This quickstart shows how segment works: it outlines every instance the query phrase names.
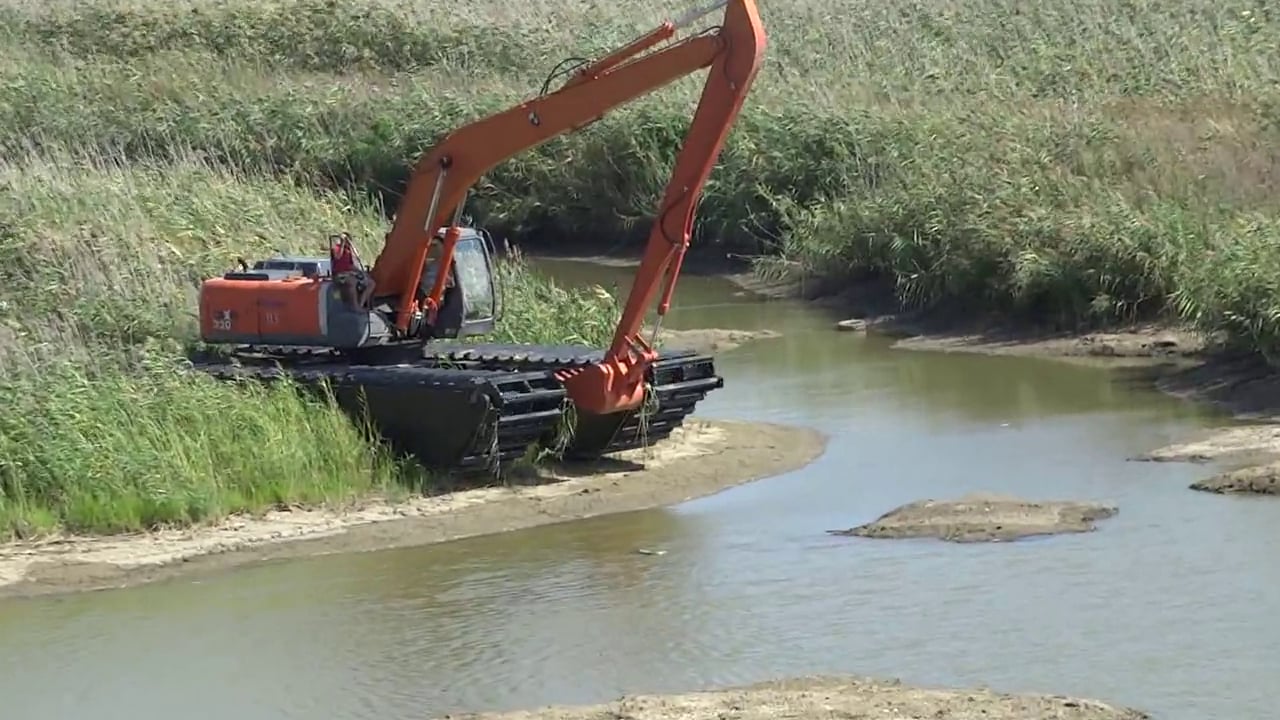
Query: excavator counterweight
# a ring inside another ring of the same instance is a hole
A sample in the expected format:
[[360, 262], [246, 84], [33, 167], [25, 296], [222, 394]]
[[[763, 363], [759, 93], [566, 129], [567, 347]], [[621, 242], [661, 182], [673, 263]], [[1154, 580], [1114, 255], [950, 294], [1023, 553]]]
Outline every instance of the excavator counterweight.
[[[329, 390], [345, 410], [374, 427], [394, 447], [435, 468], [498, 468], [534, 444], [560, 443], [567, 407], [575, 420], [564, 453], [570, 457], [593, 457], [661, 440], [678, 427], [708, 392], [723, 386], [711, 356], [654, 350], [639, 334], [655, 298], [659, 320], [666, 313], [690, 238], [697, 202], [761, 64], [766, 37], [754, 0], [717, 0], [707, 7], [697, 8], [577, 70], [560, 88], [457, 128], [426, 151], [416, 163], [380, 252], [370, 268], [362, 266], [346, 233], [332, 237], [329, 256], [278, 256], [203, 282], [199, 300], [202, 339], [207, 343], [233, 346], [231, 358], [200, 358], [196, 368], [220, 378], [290, 379], [306, 387]], [[708, 72], [702, 95], [677, 158], [613, 340], [608, 348], [484, 344], [473, 341], [493, 331], [502, 316], [501, 289], [495, 282], [496, 247], [487, 232], [461, 223], [467, 193], [486, 172], [513, 156], [599, 120], [618, 107], [706, 67]], [[711, 30], [673, 41], [680, 30], [723, 7], [723, 20]]]

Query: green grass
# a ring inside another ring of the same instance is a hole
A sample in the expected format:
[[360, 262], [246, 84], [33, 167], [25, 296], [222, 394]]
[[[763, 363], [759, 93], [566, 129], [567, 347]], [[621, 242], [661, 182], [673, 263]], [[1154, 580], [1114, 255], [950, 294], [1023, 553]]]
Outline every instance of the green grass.
[[162, 356], [136, 368], [89, 372], [70, 364], [48, 364], [37, 373], [17, 375], [0, 383], [8, 411], [0, 421], [0, 530], [28, 537], [62, 528], [84, 532], [113, 532], [201, 522], [235, 513], [296, 504], [342, 504], [371, 492], [386, 492], [417, 476], [381, 449], [370, 446], [343, 415], [320, 403], [305, 400], [289, 388], [236, 388], [183, 371], [173, 360]]
[[[116, 532], [214, 520], [232, 513], [296, 504], [342, 504], [367, 495], [429, 490], [441, 481], [375, 445], [335, 407], [286, 387], [234, 387], [182, 369], [183, 345], [194, 338], [194, 293], [200, 279], [230, 267], [237, 255], [258, 256], [278, 250], [322, 252], [329, 232], [346, 228], [366, 247], [386, 230], [376, 209], [331, 192], [314, 192], [243, 169], [230, 169], [190, 156], [166, 164], [122, 163], [110, 158], [49, 150], [0, 162], [0, 250], [14, 260], [0, 271], [0, 390], [7, 411], [0, 418], [0, 534], [27, 536], [55, 531]], [[498, 265], [507, 312], [497, 338], [512, 341], [605, 343], [617, 309], [611, 297], [560, 289], [515, 259]]]

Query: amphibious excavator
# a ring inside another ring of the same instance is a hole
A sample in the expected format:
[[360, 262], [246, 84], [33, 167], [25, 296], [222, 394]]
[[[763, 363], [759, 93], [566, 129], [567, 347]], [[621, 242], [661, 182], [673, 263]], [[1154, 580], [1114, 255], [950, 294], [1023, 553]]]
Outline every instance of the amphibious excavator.
[[[629, 449], [667, 437], [709, 392], [724, 385], [709, 355], [658, 350], [640, 335], [647, 311], [658, 297], [656, 330], [668, 309], [690, 238], [697, 202], [761, 64], [767, 38], [754, 0], [719, 0], [707, 7], [695, 8], [594, 61], [581, 61], [559, 88], [451, 131], [417, 160], [380, 252], [370, 267], [348, 267], [349, 238], [342, 233], [328, 256], [273, 256], [202, 282], [199, 298], [200, 331], [205, 344], [226, 346], [224, 354], [195, 361], [196, 368], [220, 378], [266, 381], [287, 377], [309, 388], [325, 387], [344, 410], [368, 424], [396, 449], [433, 468], [497, 470], [533, 445], [559, 441], [564, 457], [583, 458]], [[503, 313], [501, 293], [493, 272], [498, 253], [490, 233], [462, 221], [468, 190], [490, 169], [517, 154], [602, 119], [606, 113], [704, 67], [707, 79], [673, 170], [610, 346], [606, 349], [481, 343], [476, 339], [491, 332]], [[723, 7], [720, 24], [676, 41], [678, 32]]]

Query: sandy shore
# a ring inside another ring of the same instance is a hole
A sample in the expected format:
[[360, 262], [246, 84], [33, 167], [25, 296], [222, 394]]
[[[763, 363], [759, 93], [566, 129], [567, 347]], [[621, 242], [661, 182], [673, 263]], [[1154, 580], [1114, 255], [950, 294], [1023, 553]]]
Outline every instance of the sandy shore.
[[[1205, 339], [1189, 331], [1154, 325], [1140, 325], [1106, 332], [1079, 334], [1038, 334], [1002, 329], [975, 331], [939, 331], [906, 336], [894, 342], [894, 348], [940, 352], [962, 352], [992, 355], [1008, 355], [1052, 358], [1078, 362], [1105, 363], [1111, 366], [1131, 365], [1148, 366], [1157, 363], [1173, 363], [1189, 367], [1205, 348]], [[907, 334], [909, 325], [892, 325], [899, 333]]]
[[1225, 462], [1239, 465], [1263, 463], [1280, 460], [1280, 425], [1270, 423], [1231, 426], [1206, 430], [1181, 442], [1156, 449], [1134, 459], [1161, 462]]
[[1030, 501], [999, 495], [976, 493], [953, 500], [922, 500], [899, 507], [868, 523], [846, 530], [828, 531], [833, 534], [870, 538], [916, 538], [931, 537], [953, 542], [984, 542], [1007, 541], [1033, 536], [1089, 532], [1096, 530], [1095, 521], [1116, 515], [1117, 507], [1097, 503], [1066, 501]]
[[1220, 494], [1280, 495], [1280, 463], [1271, 463], [1262, 465], [1242, 468], [1218, 474], [1191, 484], [1191, 489]]
[[690, 420], [667, 440], [647, 450], [630, 451], [589, 465], [554, 468], [544, 473], [541, 484], [474, 489], [391, 504], [374, 500], [355, 510], [303, 510], [272, 512], [260, 517], [236, 517], [215, 526], [137, 535], [105, 537], [59, 537], [36, 542], [0, 544], [0, 597], [119, 587], [164, 579], [192, 572], [316, 554], [413, 546], [605, 514], [663, 506], [714, 493], [728, 487], [801, 468], [825, 450], [825, 437], [813, 430], [768, 424]]
[[776, 681], [722, 690], [663, 696], [645, 695], [631, 696], [606, 704], [590, 706], [557, 706], [519, 712], [453, 715], [451, 720], [687, 720], [715, 718], [719, 720], [849, 719], [920, 720], [939, 718], [998, 720], [1146, 720], [1151, 716], [1135, 709], [1114, 706], [1092, 700], [1051, 695], [1009, 694], [982, 689], [940, 689], [913, 687], [898, 682], [858, 678], [824, 677]]
[[1209, 430], [1185, 441], [1157, 449], [1133, 459], [1160, 462], [1222, 463], [1227, 469], [1192, 483], [1189, 487], [1194, 490], [1224, 495], [1280, 495], [1280, 424], [1241, 425]]

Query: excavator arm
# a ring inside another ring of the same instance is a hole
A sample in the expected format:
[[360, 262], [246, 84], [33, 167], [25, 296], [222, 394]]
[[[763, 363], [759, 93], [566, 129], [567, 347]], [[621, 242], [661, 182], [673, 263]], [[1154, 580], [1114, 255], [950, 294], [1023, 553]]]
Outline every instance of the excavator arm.
[[[380, 293], [397, 294], [395, 326], [404, 333], [419, 310], [434, 315], [440, 304], [459, 234], [458, 221], [469, 189], [489, 170], [512, 156], [595, 121], [614, 108], [649, 93], [701, 68], [710, 68], [701, 98], [673, 169], [631, 291], [610, 347], [600, 363], [564, 372], [562, 379], [580, 412], [606, 413], [637, 408], [643, 400], [645, 371], [657, 355], [639, 336], [646, 311], [666, 279], [658, 313], [665, 314], [689, 239], [698, 199], [762, 62], [766, 39], [755, 0], [718, 0], [708, 7], [692, 10], [584, 68], [559, 89], [453, 131], [424, 154], [415, 167], [387, 240], [371, 271]], [[725, 17], [715, 32], [696, 35], [637, 58], [692, 22], [723, 7]], [[431, 241], [442, 226], [446, 229], [434, 285], [419, 304], [419, 287]]]

